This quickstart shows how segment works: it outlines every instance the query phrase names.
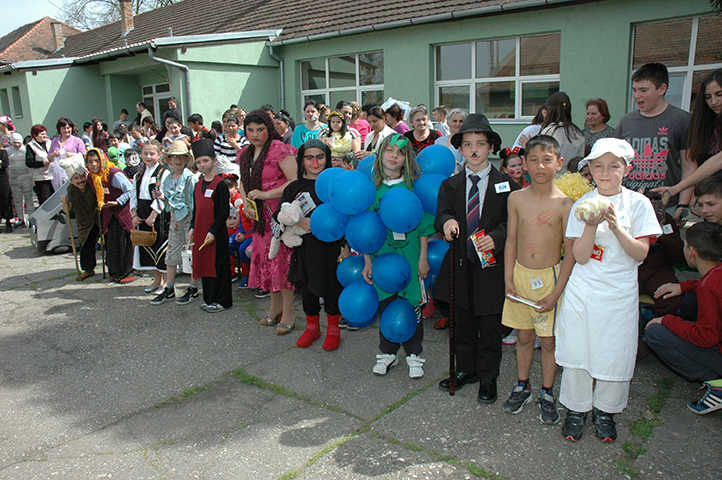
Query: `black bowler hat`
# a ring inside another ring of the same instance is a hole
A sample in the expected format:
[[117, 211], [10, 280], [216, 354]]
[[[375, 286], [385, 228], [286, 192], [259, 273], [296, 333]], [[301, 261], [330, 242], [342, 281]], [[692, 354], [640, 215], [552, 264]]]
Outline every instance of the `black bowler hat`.
[[490, 125], [486, 116], [482, 114], [472, 114], [467, 116], [458, 133], [452, 136], [451, 143], [456, 149], [460, 148], [464, 133], [483, 133], [492, 146], [492, 154], [499, 150], [501, 143], [501, 137], [491, 129]]
[[210, 139], [204, 138], [196, 141], [191, 144], [191, 147], [193, 154], [196, 159], [203, 156], [207, 156], [211, 158], [215, 158], [214, 141]]

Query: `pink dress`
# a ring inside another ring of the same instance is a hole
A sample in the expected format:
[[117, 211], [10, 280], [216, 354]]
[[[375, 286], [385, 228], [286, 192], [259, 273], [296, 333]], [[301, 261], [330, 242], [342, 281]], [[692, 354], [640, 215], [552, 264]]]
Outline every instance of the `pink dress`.
[[[276, 198], [263, 201], [264, 224], [264, 236], [253, 232], [252, 239], [252, 252], [248, 288], [260, 288], [267, 291], [276, 292], [283, 289], [294, 290], [293, 284], [287, 280], [291, 258], [292, 250], [282, 243], [278, 253], [273, 260], [268, 258], [272, 235], [270, 225], [271, 212], [275, 212], [281, 198]], [[284, 159], [289, 156], [296, 157], [297, 149], [278, 140], [274, 140], [269, 150], [264, 166], [262, 176], [262, 188], [264, 192], [277, 188], [288, 181], [279, 164]]]

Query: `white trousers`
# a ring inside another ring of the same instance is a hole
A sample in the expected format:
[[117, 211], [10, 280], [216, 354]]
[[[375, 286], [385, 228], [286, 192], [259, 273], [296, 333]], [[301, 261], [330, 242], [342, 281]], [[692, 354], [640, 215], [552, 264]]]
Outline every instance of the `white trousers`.
[[16, 212], [19, 220], [24, 220], [23, 204], [25, 204], [27, 212], [31, 215], [34, 211], [33, 184], [32, 174], [28, 173], [29, 174], [11, 176], [10, 181]]
[[620, 413], [626, 408], [629, 394], [630, 381], [607, 381], [592, 378], [586, 370], [565, 367], [563, 371], [560, 389], [559, 402], [572, 411], [579, 412], [589, 412], [594, 407], [607, 413]]

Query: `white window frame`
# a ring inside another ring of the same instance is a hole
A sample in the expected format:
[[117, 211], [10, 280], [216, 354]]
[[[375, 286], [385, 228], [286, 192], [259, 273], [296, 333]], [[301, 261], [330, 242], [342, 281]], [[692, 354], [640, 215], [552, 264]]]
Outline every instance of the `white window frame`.
[[[172, 95], [170, 88], [170, 83], [166, 82], [161, 82], [161, 83], [141, 85], [141, 95], [143, 103], [147, 104], [147, 99], [152, 99], [153, 105], [154, 118], [157, 124], [165, 112], [160, 112], [160, 107], [159, 100], [170, 98]], [[157, 87], [168, 85], [168, 92], [157, 92]], [[143, 90], [151, 86], [153, 90], [153, 94], [147, 94], [143, 93]]]
[[[672, 67], [668, 67], [669, 77], [684, 75], [684, 85], [682, 93], [682, 105], [678, 107], [690, 112], [691, 106], [691, 99], [694, 73], [700, 71], [709, 71], [722, 68], [722, 62], [702, 65], [695, 65], [695, 58], [700, 18], [711, 16], [709, 15], [692, 16], [692, 23], [690, 45], [687, 65]], [[683, 20], [686, 18], [677, 18], [660, 21], [637, 23], [632, 30], [632, 46], [630, 54], [630, 71], [634, 74], [633, 64], [634, 60], [634, 50], [636, 43], [636, 27], [640, 25], [671, 22]], [[636, 105], [632, 96], [631, 85], [630, 81], [627, 112], [635, 111]]]
[[[333, 107], [329, 102], [331, 92], [338, 92], [355, 91], [356, 96], [355, 100], [360, 106], [362, 103], [362, 93], [373, 91], [384, 91], [384, 83], [369, 85], [360, 85], [360, 55], [367, 55], [377, 53], [385, 53], [381, 50], [366, 52], [355, 54], [341, 54], [323, 58], [325, 70], [325, 82], [326, 88], [320, 89], [303, 89], [303, 74], [302, 63], [307, 61], [320, 60], [320, 58], [311, 58], [298, 61], [299, 77], [301, 88], [301, 97], [304, 103], [307, 96], [323, 95], [325, 99], [325, 104]], [[344, 57], [345, 56], [355, 56], [355, 86], [337, 87], [330, 88], [330, 73], [329, 62], [330, 58]]]
[[[476, 39], [469, 42], [458, 42], [434, 45], [434, 89], [435, 105], [440, 105], [439, 88], [450, 86], [468, 86], [470, 91], [469, 113], [476, 113], [476, 85], [482, 83], [491, 83], [514, 82], [515, 88], [515, 105], [514, 118], [509, 119], [495, 118], [489, 118], [490, 124], [527, 124], [535, 115], [522, 115], [522, 88], [524, 84], [535, 83], [560, 82], [560, 74], [534, 75], [520, 75], [521, 47], [521, 39], [537, 36], [547, 35], [561, 32], [547, 32], [538, 34], [509, 37], [500, 37], [485, 39]], [[512, 39], [516, 40], [515, 53], [515, 76], [499, 77], [476, 78], [476, 54], [477, 42], [483, 42]], [[472, 78], [451, 80], [437, 80], [438, 64], [437, 47], [447, 45], [461, 45], [471, 43], [471, 70]], [[561, 66], [561, 55], [559, 60]]]

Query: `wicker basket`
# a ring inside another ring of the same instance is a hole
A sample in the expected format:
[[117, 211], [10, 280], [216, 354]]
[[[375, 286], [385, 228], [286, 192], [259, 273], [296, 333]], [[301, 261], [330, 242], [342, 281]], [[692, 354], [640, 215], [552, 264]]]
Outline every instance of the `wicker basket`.
[[158, 235], [153, 224], [151, 231], [141, 230], [137, 228], [132, 230], [130, 233], [131, 242], [132, 242], [134, 246], [145, 247], [152, 246], [155, 242]]

